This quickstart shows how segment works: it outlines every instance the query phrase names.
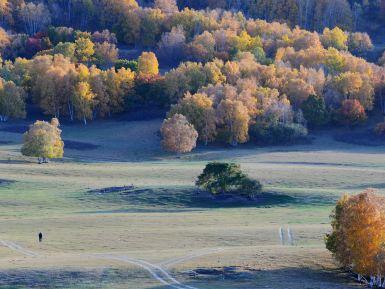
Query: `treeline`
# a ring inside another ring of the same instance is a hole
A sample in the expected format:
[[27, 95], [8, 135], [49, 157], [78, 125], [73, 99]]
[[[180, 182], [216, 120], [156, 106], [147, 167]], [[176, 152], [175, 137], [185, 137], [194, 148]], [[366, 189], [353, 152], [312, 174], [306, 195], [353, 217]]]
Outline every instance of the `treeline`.
[[[241, 13], [235, 13], [221, 9], [200, 11], [187, 8], [179, 10], [175, 0], [156, 0], [151, 7], [142, 7], [134, 0], [113, 0], [71, 1], [70, 0], [56, 1], [45, 0], [40, 2], [26, 2], [22, 0], [6, 0], [0, 6], [0, 24], [15, 38], [17, 34], [17, 45], [22, 45], [23, 41], [37, 42], [32, 37], [39, 39], [36, 33], [47, 31], [49, 26], [65, 26], [88, 31], [101, 31], [107, 29], [115, 33], [119, 41], [126, 44], [152, 48], [156, 48], [164, 43], [173, 41], [179, 44], [193, 41], [195, 37], [206, 31], [215, 36], [223, 30], [227, 37], [231, 36], [227, 31], [235, 31], [238, 35], [241, 30], [247, 30], [256, 25], [260, 27], [264, 25], [261, 21], [257, 22]], [[306, 25], [302, 25], [305, 29], [323, 31], [324, 26], [332, 28], [336, 26], [349, 30], [350, 20], [343, 24], [344, 18], [340, 15], [345, 10], [337, 4], [346, 0], [333, 1], [327, 0], [321, 1], [303, 0], [309, 2], [305, 5], [309, 20], [318, 18], [309, 12], [311, 5], [326, 7], [322, 13], [328, 16], [333, 23], [324, 23], [323, 17], [319, 29]], [[261, 15], [251, 15], [270, 21], [284, 19], [289, 24], [281, 26], [277, 24], [277, 33], [284, 34], [292, 26], [289, 20], [281, 17], [291, 14], [290, 10], [299, 11], [298, 7], [290, 8], [291, 3], [299, 6], [300, 2], [293, 0], [280, 4], [275, 1], [256, 1], [255, 6], [270, 6], [283, 16], [275, 17], [261, 17]], [[166, 36], [165, 33], [171, 32], [174, 27], [174, 34]], [[265, 8], [259, 8], [255, 11], [265, 12]], [[183, 37], [177, 29], [183, 29]], [[219, 6], [220, 1], [215, 1]], [[278, 12], [279, 8], [284, 10]]]
[[[286, 143], [294, 137], [306, 135], [306, 126], [317, 127], [331, 123], [353, 125], [366, 120], [366, 112], [373, 109], [376, 90], [380, 93], [384, 83], [384, 69], [369, 63], [348, 53], [331, 47], [327, 49], [319, 45], [297, 50], [293, 47], [278, 48], [273, 64], [266, 65], [259, 63], [251, 52], [240, 53], [231, 61], [216, 60], [203, 64], [191, 62], [184, 63], [165, 75], [165, 93], [178, 103], [170, 109], [168, 123], [173, 120], [173, 115], [183, 115], [196, 130], [202, 142], [221, 141], [234, 145], [252, 140], [256, 141]], [[175, 136], [167, 134], [167, 138], [178, 138], [178, 126], [175, 124]], [[179, 151], [168, 144], [167, 149]], [[180, 116], [173, 121], [180, 121]], [[173, 141], [164, 140], [166, 144]]]
[[86, 123], [88, 119], [103, 118], [123, 111], [134, 102], [144, 103], [146, 100], [140, 99], [144, 94], [140, 92], [142, 82], [147, 84], [147, 78], [151, 78], [155, 81], [158, 74], [158, 63], [154, 53], [143, 53], [137, 62], [138, 69], [136, 73], [128, 68], [123, 67], [118, 69], [114, 68], [103, 70], [93, 65], [89, 67], [82, 63], [71, 62], [71, 59], [61, 54], [45, 55], [38, 55], [30, 60], [18, 58], [13, 62], [9, 61], [4, 62], [0, 69], [1, 82], [0, 97], [0, 119], [4, 121], [10, 118], [25, 118], [26, 102], [37, 104], [44, 113], [59, 118], [78, 119]]
[[[164, 107], [172, 106], [166, 123], [163, 143], [167, 149], [177, 151], [188, 151], [195, 147], [197, 140], [207, 143], [214, 141], [226, 142], [233, 145], [251, 140], [266, 143], [285, 143], [307, 134], [306, 127], [316, 127], [333, 123], [352, 125], [365, 121], [367, 112], [372, 110], [376, 102], [381, 103], [385, 77], [384, 68], [368, 62], [359, 57], [372, 48], [371, 40], [366, 33], [347, 33], [337, 27], [332, 29], [325, 28], [322, 33], [312, 32], [296, 27], [292, 29], [286, 24], [245, 18], [243, 14], [219, 10], [198, 11], [187, 9], [179, 11], [175, 1], [157, 0], [154, 8], [142, 8], [134, 1], [114, 1], [100, 0], [97, 5], [106, 4], [96, 15], [104, 13], [109, 15], [100, 30], [91, 33], [64, 26], [33, 25], [38, 32], [30, 36], [0, 29], [0, 49], [5, 60], [0, 67], [1, 86], [0, 93], [0, 110], [1, 120], [25, 117], [26, 104], [35, 104], [46, 114], [62, 119], [79, 119], [85, 123], [90, 119], [109, 117], [113, 114], [122, 112], [134, 106], [158, 105]], [[136, 60], [117, 59], [119, 52], [115, 45], [123, 38], [129, 43], [150, 46], [154, 52], [145, 52]], [[159, 74], [158, 58], [180, 65], [163, 75]], [[46, 5], [45, 9], [38, 10], [53, 13], [49, 3], [26, 3], [19, 1], [20, 7]], [[132, 29], [131, 16], [141, 21], [135, 23], [139, 29]], [[24, 49], [29, 50], [34, 56], [22, 58]], [[70, 10], [59, 16], [77, 14]], [[50, 25], [57, 21], [56, 17], [50, 16]], [[113, 17], [112, 8], [121, 16]], [[179, 141], [179, 137], [186, 141], [186, 145]], [[85, 17], [85, 24], [92, 18]], [[39, 19], [30, 15], [27, 19]], [[62, 1], [53, 1], [60, 6]], [[111, 28], [116, 34], [104, 28]]]
[[[342, 27], [349, 30], [359, 30], [371, 28], [377, 30], [377, 26], [384, 23], [385, 15], [385, 5], [383, 1], [370, 0], [366, 1], [362, 0], [321, 0], [317, 1], [313, 0], [228, 0], [179, 0], [178, 2], [180, 7], [190, 7], [196, 9], [204, 9], [208, 7], [212, 9], [219, 8], [230, 10], [239, 10], [249, 17], [264, 19], [268, 21], [279, 21], [286, 22], [293, 26], [298, 25], [305, 29], [320, 31], [327, 27], [332, 28], [336, 26]], [[154, 2], [152, 1], [143, 1], [146, 2]]]
[[[103, 28], [109, 28], [118, 33], [118, 28], [126, 28], [120, 32], [128, 38], [134, 37], [135, 33], [143, 29], [152, 33], [151, 28], [159, 30], [159, 26], [151, 26], [154, 22], [163, 25], [173, 21], [165, 18], [179, 9], [183, 9], [187, 7], [195, 9], [218, 8], [228, 10], [242, 11], [247, 17], [264, 19], [270, 22], [275, 21], [286, 22], [292, 27], [299, 25], [304, 29], [320, 31], [327, 27], [332, 28], [336, 26], [349, 30], [358, 30], [363, 27], [367, 28], [367, 21], [374, 26], [384, 22], [385, 6], [382, 1], [371, 0], [367, 1], [359, 0], [265, 0], [179, 0], [177, 4], [175, 0], [143, 0], [138, 2], [147, 8], [141, 8], [135, 0], [95, 0], [85, 1], [61, 0], [57, 1], [43, 0], [41, 2], [20, 0], [3, 0], [0, 6], [0, 11], [3, 25], [19, 31], [23, 30], [30, 35], [35, 34], [41, 27], [50, 23], [55, 26], [69, 26], [89, 30], [97, 30]], [[160, 13], [152, 8], [159, 8], [162, 13]], [[151, 40], [152, 34], [147, 40]]]

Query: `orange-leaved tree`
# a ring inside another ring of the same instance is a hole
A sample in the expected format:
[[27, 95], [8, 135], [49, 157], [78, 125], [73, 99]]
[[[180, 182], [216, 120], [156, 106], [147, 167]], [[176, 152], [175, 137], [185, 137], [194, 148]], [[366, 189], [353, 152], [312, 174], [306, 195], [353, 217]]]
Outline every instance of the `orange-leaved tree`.
[[373, 190], [367, 190], [357, 195], [348, 197], [344, 196], [337, 204], [336, 208], [332, 217], [332, 222], [333, 232], [326, 237], [327, 248], [332, 251], [337, 260], [345, 267], [360, 275], [374, 277], [375, 275], [377, 280], [381, 280], [381, 276], [385, 276], [385, 267], [381, 257], [384, 255], [385, 233], [385, 220], [384, 197], [376, 195]]

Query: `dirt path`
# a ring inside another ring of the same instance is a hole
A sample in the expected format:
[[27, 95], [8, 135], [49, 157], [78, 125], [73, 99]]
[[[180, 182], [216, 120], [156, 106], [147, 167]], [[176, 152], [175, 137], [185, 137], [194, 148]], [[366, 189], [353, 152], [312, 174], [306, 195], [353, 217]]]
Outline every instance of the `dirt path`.
[[199, 289], [199, 288], [187, 285], [181, 283], [173, 277], [171, 276], [169, 272], [157, 265], [143, 260], [131, 258], [127, 256], [108, 254], [93, 254], [107, 260], [115, 260], [123, 262], [132, 264], [140, 267], [144, 269], [150, 273], [153, 277], [155, 279], [164, 285], [174, 288], [179, 289]]
[[24, 248], [21, 246], [13, 242], [9, 241], [0, 240], [0, 244], [1, 244], [6, 247], [10, 248], [12, 250], [22, 254], [29, 257], [37, 257], [38, 255], [38, 254], [34, 252]]
[[176, 264], [186, 262], [196, 258], [217, 253], [224, 251], [224, 249], [222, 248], [218, 248], [214, 249], [206, 249], [199, 252], [193, 253], [188, 255], [175, 258], [163, 261], [157, 264], [160, 266], [166, 268]]
[[[119, 261], [132, 264], [137, 266], [149, 272], [154, 279], [158, 281], [162, 284], [176, 289], [199, 289], [199, 288], [183, 284], [170, 275], [172, 274], [165, 269], [168, 267], [180, 263], [188, 261], [195, 258], [220, 252], [225, 249], [219, 248], [217, 249], [206, 249], [199, 252], [193, 253], [188, 255], [170, 259], [159, 263], [158, 265], [143, 260], [137, 259], [122, 255], [117, 255], [105, 253], [91, 254], [91, 256], [95, 256], [99, 258], [110, 260]], [[16, 243], [9, 241], [0, 240], [0, 244], [14, 251], [29, 257], [35, 257], [39, 256], [39, 254], [24, 248]]]

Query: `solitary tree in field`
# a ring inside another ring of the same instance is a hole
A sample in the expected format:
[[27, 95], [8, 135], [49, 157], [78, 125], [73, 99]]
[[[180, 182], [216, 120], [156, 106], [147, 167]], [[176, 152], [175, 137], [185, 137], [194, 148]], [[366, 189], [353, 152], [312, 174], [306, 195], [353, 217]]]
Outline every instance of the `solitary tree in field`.
[[161, 133], [163, 138], [162, 143], [163, 148], [168, 151], [180, 153], [184, 153], [189, 152], [196, 147], [196, 143], [198, 136], [198, 134], [193, 125], [188, 122], [185, 116], [180, 114], [176, 114], [173, 116], [165, 120], [161, 128]]
[[254, 196], [262, 191], [262, 186], [259, 181], [249, 178], [246, 174], [242, 172], [240, 165], [233, 163], [228, 163], [212, 162], [207, 164], [201, 175], [199, 175], [195, 185], [215, 195], [220, 194], [229, 193], [233, 193], [250, 197], [254, 197]]
[[367, 190], [357, 195], [348, 197], [344, 196], [337, 204], [332, 219], [332, 233], [326, 236], [326, 243], [327, 247], [344, 267], [352, 270], [360, 276], [371, 277], [372, 281], [374, 280], [381, 282], [381, 277], [385, 275], [384, 257], [385, 231], [385, 221], [384, 198], [375, 194], [372, 190]]
[[24, 135], [24, 141], [23, 145], [21, 149], [21, 153], [26, 156], [37, 157], [40, 164], [41, 163], [46, 163], [51, 158], [62, 158], [64, 151], [64, 143], [61, 138], [61, 130], [57, 127], [59, 127], [59, 123], [57, 119], [53, 118], [50, 123], [43, 121], [36, 121], [29, 129]]

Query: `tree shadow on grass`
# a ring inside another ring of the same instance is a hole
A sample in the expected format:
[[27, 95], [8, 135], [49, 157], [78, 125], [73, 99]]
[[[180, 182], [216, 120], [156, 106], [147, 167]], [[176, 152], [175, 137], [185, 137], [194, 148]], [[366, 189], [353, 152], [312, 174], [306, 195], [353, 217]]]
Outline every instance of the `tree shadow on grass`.
[[[333, 270], [316, 269], [303, 267], [297, 267], [278, 269], [266, 270], [262, 270], [250, 268], [234, 267], [219, 267], [215, 268], [198, 268], [180, 275], [172, 274], [179, 280], [185, 280], [181, 283], [196, 288], [229, 288], [233, 289], [256, 288], [283, 289], [331, 289], [348, 289], [359, 288], [360, 284], [356, 283], [352, 275], [337, 269]], [[150, 289], [167, 289], [170, 287], [164, 286], [157, 286]]]
[[0, 289], [24, 289], [28, 288], [45, 289], [86, 288], [111, 288], [110, 285], [123, 285], [130, 281], [135, 280], [138, 282], [144, 281], [145, 282], [150, 278], [147, 273], [139, 268], [132, 270], [127, 270], [110, 268], [96, 269], [61, 269], [39, 269], [35, 270], [31, 269], [21, 269], [0, 271]]
[[[203, 289], [214, 288], [238, 289], [251, 288], [292, 289], [306, 288], [333, 289], [350, 289], [359, 288], [360, 284], [355, 282], [352, 276], [338, 269], [332, 270], [325, 270], [321, 268], [293, 267], [280, 269], [262, 270], [249, 267], [241, 267], [232, 266], [228, 267], [214, 267], [196, 268], [190, 271], [178, 272], [172, 272], [171, 274], [184, 285], [190, 286]], [[60, 269], [38, 270], [24, 269], [0, 271], [0, 288], [5, 289], [16, 288], [20, 289], [29, 288], [53, 289], [60, 288], [62, 289], [67, 288], [133, 288], [134, 284], [141, 286], [149, 282], [157, 282], [149, 273], [141, 268], [129, 269], [101, 268], [103, 269]], [[172, 287], [160, 284], [150, 289], [168, 289]]]
[[226, 208], [249, 207], [261, 207], [284, 206], [299, 202], [296, 198], [287, 195], [269, 192], [265, 192], [256, 196], [255, 198], [251, 199], [243, 197], [225, 196], [218, 196], [216, 197], [204, 192], [201, 192], [193, 188], [139, 188], [128, 189], [124, 186], [120, 192], [117, 188], [105, 188], [98, 190], [91, 190], [86, 193], [87, 198], [96, 198], [100, 201], [105, 201], [129, 206], [134, 208], [138, 211], [147, 211], [150, 206], [152, 212], [162, 208], [162, 211], [177, 211], [182, 209]]

